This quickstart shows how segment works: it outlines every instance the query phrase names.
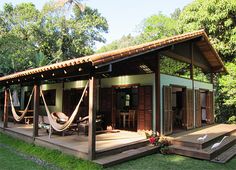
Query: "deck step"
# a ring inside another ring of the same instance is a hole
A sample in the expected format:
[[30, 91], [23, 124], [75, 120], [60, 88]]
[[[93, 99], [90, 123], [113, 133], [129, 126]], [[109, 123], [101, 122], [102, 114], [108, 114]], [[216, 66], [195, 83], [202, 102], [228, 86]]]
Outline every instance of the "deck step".
[[201, 159], [204, 159], [209, 160], [209, 153], [208, 153], [203, 150], [190, 147], [181, 146], [177, 145], [171, 145], [170, 148], [171, 153], [172, 153], [185, 156]]
[[142, 140], [141, 140], [129, 143], [129, 145], [126, 144], [115, 147], [102, 150], [97, 151], [96, 154], [96, 158], [98, 158], [111, 155], [117, 154], [123, 152], [127, 150], [135, 149], [146, 146], [150, 143], [148, 139], [144, 139]]
[[94, 160], [94, 162], [103, 166], [103, 167], [107, 167], [124, 162], [130, 160], [131, 160], [144, 156], [152, 154], [157, 153], [158, 147], [156, 146], [146, 145], [148, 146], [141, 147], [136, 149], [132, 149], [116, 154], [108, 156], [105, 156], [101, 158]]
[[218, 148], [212, 149], [211, 148], [212, 145], [207, 147], [208, 148], [202, 149], [197, 149], [192, 147], [188, 147], [176, 145], [172, 145], [170, 146], [171, 152], [177, 154], [191, 157], [201, 159], [209, 160], [213, 159], [223, 152], [228, 149], [236, 143], [236, 137], [234, 136], [229, 136], [224, 140]]
[[[175, 145], [181, 146], [194, 148], [197, 149], [203, 149], [213, 145], [213, 144], [217, 142], [225, 136], [232, 136], [236, 133], [236, 129], [234, 128], [233, 128], [226, 131], [212, 135], [213, 134], [208, 134], [208, 135], [207, 139], [203, 142], [198, 142], [197, 139], [201, 136], [196, 136], [196, 138], [194, 132], [192, 136], [192, 138], [194, 138], [189, 140], [189, 138], [185, 139], [184, 135], [181, 137], [173, 139], [171, 141], [172, 144]], [[202, 137], [204, 133], [205, 134], [210, 133], [208, 132], [203, 132]], [[189, 136], [191, 136], [190, 134]]]
[[[233, 146], [236, 142], [236, 136], [228, 136], [228, 137], [224, 139], [220, 146], [218, 148], [212, 149], [211, 148], [213, 144], [210, 146], [204, 149], [204, 151], [208, 152], [210, 155], [210, 160], [213, 159], [219, 155], [226, 150]], [[220, 142], [221, 138], [219, 141], [216, 142]]]
[[236, 154], [236, 144], [234, 145], [224, 152], [219, 155], [210, 161], [213, 161], [211, 162], [221, 163], [225, 163], [235, 156]]

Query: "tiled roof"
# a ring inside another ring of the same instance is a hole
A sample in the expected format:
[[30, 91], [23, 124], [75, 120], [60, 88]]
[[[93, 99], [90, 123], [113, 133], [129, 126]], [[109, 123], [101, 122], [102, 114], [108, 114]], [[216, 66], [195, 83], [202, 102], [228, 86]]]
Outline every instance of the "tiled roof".
[[218, 54], [211, 45], [207, 36], [204, 30], [199, 30], [197, 31], [188, 33], [174, 36], [167, 38], [162, 39], [143, 44], [121, 49], [93, 55], [77, 58], [58, 63], [37, 68], [27, 70], [19, 72], [2, 77], [0, 77], [0, 82], [19, 78], [46, 72], [69, 67], [82, 64], [82, 63], [86, 63], [91, 62], [94, 66], [108, 63], [113, 61], [128, 58], [126, 57], [137, 55], [166, 47], [175, 44], [189, 40], [199, 37], [203, 37], [204, 39], [207, 43], [209, 47], [208, 47], [215, 58], [214, 59], [216, 62], [218, 66], [222, 68], [222, 71], [226, 71], [225, 70], [223, 63]]

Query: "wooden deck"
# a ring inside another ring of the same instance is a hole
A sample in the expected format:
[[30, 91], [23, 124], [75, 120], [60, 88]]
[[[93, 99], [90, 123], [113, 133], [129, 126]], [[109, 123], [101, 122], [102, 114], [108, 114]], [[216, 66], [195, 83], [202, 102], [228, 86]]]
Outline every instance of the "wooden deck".
[[[156, 148], [148, 145], [149, 143], [145, 136], [139, 134], [134, 132], [119, 130], [119, 132], [113, 133], [102, 133], [96, 135], [96, 158], [95, 162], [100, 164], [104, 166], [113, 165], [120, 162], [125, 161], [156, 152]], [[65, 153], [70, 154], [83, 159], [88, 159], [88, 136], [82, 135], [78, 135], [75, 131], [73, 134], [62, 136], [59, 134], [53, 134], [50, 139], [45, 129], [39, 129], [39, 136], [33, 139], [33, 129], [32, 125], [8, 123], [8, 128], [4, 129], [2, 128], [3, 126], [2, 122], [0, 122], [0, 131], [1, 131], [12, 136], [37, 145], [59, 150]], [[133, 154], [124, 153], [131, 150]], [[135, 152], [132, 151], [137, 149], [137, 151]]]
[[[221, 163], [227, 162], [224, 160], [228, 160], [231, 158], [236, 154], [235, 150], [236, 138], [236, 125], [222, 124], [217, 124], [215, 125], [207, 126], [200, 128], [171, 135], [168, 137], [171, 141], [172, 143], [171, 147], [170, 147], [173, 153], [191, 157], [208, 160], [214, 160], [214, 162], [223, 162]], [[212, 150], [212, 146], [216, 143], [221, 141], [224, 136], [228, 136], [223, 141], [217, 148], [213, 149]], [[198, 141], [199, 136], [200, 137], [204, 137], [202, 136], [207, 135], [206, 139], [203, 141]]]

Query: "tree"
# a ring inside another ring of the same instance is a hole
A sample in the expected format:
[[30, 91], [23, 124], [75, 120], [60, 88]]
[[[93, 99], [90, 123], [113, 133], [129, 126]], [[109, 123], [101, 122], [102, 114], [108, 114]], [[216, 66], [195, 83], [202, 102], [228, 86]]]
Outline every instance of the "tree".
[[[40, 66], [90, 54], [94, 53], [94, 48], [95, 42], [104, 42], [103, 33], [106, 33], [108, 29], [108, 25], [106, 20], [96, 9], [92, 9], [86, 6], [83, 11], [75, 5], [69, 14], [64, 14], [67, 12], [62, 8], [58, 8], [52, 3], [47, 3], [40, 12], [32, 3], [23, 3], [15, 6], [11, 4], [5, 4], [3, 9], [0, 13], [0, 49], [3, 63], [0, 64], [2, 69], [1, 71], [8, 74], [8, 73], [27, 69], [27, 68]], [[9, 46], [6, 50], [7, 43]]]
[[200, 29], [205, 29], [205, 30], [209, 36], [211, 41], [213, 45], [218, 51], [222, 58], [226, 61], [232, 61], [236, 55], [236, 0], [207, 0], [209, 1], [201, 0], [196, 0], [184, 8], [180, 15], [179, 20], [179, 26], [180, 32], [187, 32]]
[[128, 36], [123, 36], [121, 39], [113, 41], [113, 42], [105, 46], [98, 50], [98, 52], [102, 52], [106, 51], [113, 50], [139, 44], [156, 40], [167, 37], [172, 36], [177, 34], [176, 24], [177, 22], [176, 18], [178, 18], [179, 12], [177, 9], [176, 12], [172, 14], [173, 19], [160, 13], [156, 15], [153, 15], [144, 20], [143, 22], [139, 24], [139, 35], [135, 36], [127, 35]]
[[128, 47], [136, 44], [137, 42], [135, 41], [135, 37], [134, 37], [130, 34], [126, 36], [122, 36], [121, 39], [117, 40], [114, 41], [109, 44], [102, 47], [97, 51], [99, 53], [109, 51], [118, 49]]
[[171, 18], [162, 14], [162, 13], [157, 14], [159, 15], [153, 15], [149, 17], [142, 23], [141, 24], [141, 33], [138, 37], [138, 41], [141, 43], [157, 40], [163, 38], [172, 36], [177, 34], [178, 33], [176, 27], [177, 20]]

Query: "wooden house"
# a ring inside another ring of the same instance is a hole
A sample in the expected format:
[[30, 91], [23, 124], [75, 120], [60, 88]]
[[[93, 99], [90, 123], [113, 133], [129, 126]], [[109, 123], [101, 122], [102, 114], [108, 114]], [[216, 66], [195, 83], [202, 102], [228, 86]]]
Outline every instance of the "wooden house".
[[[54, 64], [28, 70], [0, 77], [0, 86], [5, 87], [4, 127], [7, 127], [8, 121], [8, 98], [9, 92], [6, 90], [12, 85], [21, 84], [21, 102], [23, 106], [27, 96], [27, 91], [34, 86], [34, 101], [31, 108], [34, 109], [34, 121], [33, 136], [37, 138], [38, 132], [38, 126], [37, 126], [39, 111], [42, 107], [40, 101], [39, 89], [41, 88], [45, 93], [45, 97], [49, 102], [49, 108], [53, 111], [62, 111], [70, 115], [82, 93], [82, 89], [89, 80], [89, 88], [86, 94], [80, 109], [78, 117], [89, 116], [89, 157], [93, 160], [95, 149], [95, 120], [96, 114], [103, 115], [104, 128], [110, 126], [114, 129], [122, 129], [130, 131], [147, 130], [151, 130], [166, 135], [214, 123], [214, 86], [213, 81], [215, 73], [226, 72], [226, 70], [221, 59], [211, 44], [204, 30], [201, 30], [179, 35], [139, 45], [113, 51], [77, 58]], [[132, 118], [127, 118], [132, 114]]]

